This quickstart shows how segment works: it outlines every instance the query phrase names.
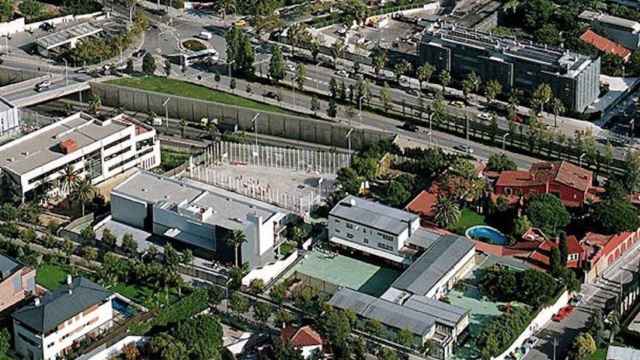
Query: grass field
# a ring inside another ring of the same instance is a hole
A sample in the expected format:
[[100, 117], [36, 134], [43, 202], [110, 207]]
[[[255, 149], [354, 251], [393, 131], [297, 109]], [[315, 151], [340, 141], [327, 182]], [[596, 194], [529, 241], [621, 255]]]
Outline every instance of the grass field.
[[163, 171], [168, 171], [173, 169], [183, 164], [188, 161], [191, 154], [187, 153], [171, 151], [172, 150], [162, 149], [161, 152], [161, 167]]
[[461, 212], [461, 217], [457, 223], [448, 227], [449, 230], [456, 233], [460, 235], [464, 235], [466, 230], [472, 226], [481, 225], [486, 225], [485, 218], [484, 216], [473, 211], [467, 208], [463, 208]]
[[186, 82], [154, 76], [145, 76], [141, 77], [123, 78], [107, 81], [112, 84], [173, 95], [186, 97], [215, 102], [263, 111], [282, 113], [291, 113], [278, 107], [258, 102], [222, 92], [218, 91], [202, 86], [193, 84]]
[[36, 278], [36, 283], [50, 290], [54, 290], [64, 284], [66, 280], [67, 274], [70, 274], [70, 269], [67, 267], [62, 265], [52, 264], [45, 263], [40, 266], [37, 271]]

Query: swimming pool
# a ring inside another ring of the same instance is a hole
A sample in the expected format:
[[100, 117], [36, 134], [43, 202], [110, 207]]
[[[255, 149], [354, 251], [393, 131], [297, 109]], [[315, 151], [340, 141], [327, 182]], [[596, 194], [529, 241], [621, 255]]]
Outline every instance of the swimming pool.
[[112, 304], [113, 310], [117, 312], [122, 314], [125, 318], [129, 318], [135, 315], [137, 311], [134, 307], [121, 299], [120, 299], [116, 297], [112, 299]]
[[509, 241], [503, 233], [496, 229], [492, 227], [484, 225], [479, 225], [477, 226], [473, 226], [466, 230], [466, 235], [468, 238], [484, 242], [495, 245], [508, 245]]

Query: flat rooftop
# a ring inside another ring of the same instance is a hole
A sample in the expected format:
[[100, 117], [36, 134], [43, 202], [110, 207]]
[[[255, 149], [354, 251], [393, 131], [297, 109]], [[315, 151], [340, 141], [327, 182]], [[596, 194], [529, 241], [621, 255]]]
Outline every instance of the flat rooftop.
[[230, 229], [244, 229], [243, 222], [248, 214], [253, 214], [261, 217], [265, 220], [278, 213], [287, 213], [283, 209], [210, 185], [187, 179], [173, 179], [141, 170], [113, 189], [112, 194], [136, 199], [174, 211], [185, 210], [201, 210], [212, 209], [211, 215], [203, 219], [204, 222]]
[[600, 21], [598, 22], [614, 25], [621, 27], [626, 28], [631, 32], [640, 30], [640, 23], [636, 21], [607, 14], [586, 10], [579, 14], [579, 18], [589, 21]]
[[400, 271], [390, 268], [379, 266], [350, 257], [334, 253], [327, 252], [319, 249], [305, 253], [305, 257], [288, 272], [283, 278], [289, 277], [296, 272], [339, 286], [346, 287], [374, 296], [380, 296], [387, 290], [392, 282], [400, 275]]
[[22, 266], [20, 263], [12, 258], [0, 254], [0, 280], [2, 280], [13, 273]]
[[408, 228], [408, 223], [417, 220], [419, 216], [412, 213], [353, 196], [348, 196], [337, 204], [330, 212], [330, 216], [334, 216], [345, 220], [354, 222], [386, 232], [398, 235]]
[[19, 138], [0, 147], [0, 167], [19, 175], [23, 175], [68, 155], [61, 150], [60, 144], [65, 141], [70, 140], [74, 141], [78, 146], [74, 152], [80, 152], [84, 147], [104, 139], [125, 129], [127, 125], [113, 119], [101, 121], [83, 113], [77, 113], [62, 120]]
[[46, 49], [50, 49], [61, 46], [76, 40], [96, 34], [102, 31], [103, 29], [95, 26], [90, 23], [81, 23], [43, 37], [39, 38], [36, 42], [37, 45]]

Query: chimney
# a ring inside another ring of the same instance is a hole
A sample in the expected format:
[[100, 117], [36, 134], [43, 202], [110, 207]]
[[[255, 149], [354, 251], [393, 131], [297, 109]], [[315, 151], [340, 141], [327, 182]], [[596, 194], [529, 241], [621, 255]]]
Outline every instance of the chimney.
[[34, 306], [38, 307], [39, 305], [40, 307], [40, 299], [39, 297], [35, 297], [34, 300]]

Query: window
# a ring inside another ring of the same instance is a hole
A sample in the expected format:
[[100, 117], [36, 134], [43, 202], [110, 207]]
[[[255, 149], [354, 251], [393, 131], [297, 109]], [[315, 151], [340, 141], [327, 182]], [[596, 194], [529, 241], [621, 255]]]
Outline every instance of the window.
[[351, 229], [353, 229], [353, 224], [349, 223], [347, 223], [346, 226], [346, 228]]
[[342, 222], [338, 219], [334, 219], [335, 223], [340, 223]]
[[130, 140], [130, 135], [127, 135], [126, 137], [118, 139], [111, 143], [105, 146], [104, 149], [105, 151], [113, 147], [126, 141]]
[[393, 247], [389, 245], [382, 243], [378, 243], [377, 245], [378, 247], [389, 251], [393, 251]]
[[53, 342], [49, 344], [48, 343], [47, 348], [50, 348], [54, 346], [55, 344], [55, 342]]
[[354, 237], [353, 234], [348, 233], [347, 236], [347, 238], [352, 239]]
[[367, 244], [369, 243], [369, 240], [365, 238], [364, 240], [363, 238], [363, 242]]
[[18, 334], [21, 339], [22, 340], [30, 345], [34, 347], [38, 347], [38, 344], [33, 340], [20, 333], [21, 334]]

